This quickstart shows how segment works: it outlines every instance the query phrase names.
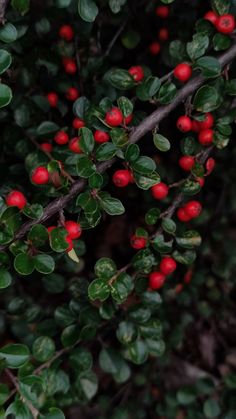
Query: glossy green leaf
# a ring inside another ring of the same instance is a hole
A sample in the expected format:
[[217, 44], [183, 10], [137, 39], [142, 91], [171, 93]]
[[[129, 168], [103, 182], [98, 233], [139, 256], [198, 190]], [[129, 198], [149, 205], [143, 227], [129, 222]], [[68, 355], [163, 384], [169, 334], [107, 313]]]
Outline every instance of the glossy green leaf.
[[95, 143], [92, 131], [85, 127], [84, 127], [80, 129], [80, 146], [84, 153], [89, 154], [92, 152], [94, 147]]
[[103, 279], [109, 279], [115, 275], [117, 271], [117, 268], [113, 260], [109, 258], [103, 257], [104, 258], [100, 258], [96, 263], [94, 268], [96, 276]]
[[195, 64], [194, 67], [200, 69], [202, 74], [205, 78], [213, 78], [219, 76], [221, 72], [221, 66], [219, 62], [216, 58], [208, 56], [205, 56], [198, 59]]
[[79, 0], [78, 5], [78, 11], [80, 16], [84, 21], [89, 22], [93, 22], [95, 19], [98, 13], [98, 8], [94, 0]]
[[0, 40], [6, 43], [10, 43], [14, 42], [17, 38], [17, 36], [18, 36], [16, 27], [12, 24], [10, 23], [6, 23], [5, 25], [0, 28]]
[[35, 340], [33, 344], [32, 351], [33, 355], [36, 360], [41, 362], [45, 362], [52, 358], [55, 352], [55, 344], [53, 340], [50, 337], [46, 336], [40, 336]]
[[8, 287], [10, 285], [12, 281], [12, 277], [11, 275], [5, 268], [1, 267], [0, 268], [0, 289], [4, 289]]
[[7, 106], [11, 101], [12, 99], [12, 91], [10, 87], [6, 85], [1, 83], [0, 86], [0, 108]]
[[35, 269], [39, 272], [45, 274], [49, 274], [53, 272], [55, 267], [55, 262], [53, 258], [49, 255], [44, 254], [40, 254], [34, 257]]
[[209, 40], [208, 36], [201, 33], [198, 33], [194, 35], [192, 41], [187, 43], [187, 50], [188, 54], [191, 59], [191, 60], [195, 60], [200, 57], [203, 56], [207, 49], [209, 44]]
[[30, 5], [30, 0], [11, 0], [12, 7], [18, 12], [23, 15], [29, 11]]
[[14, 368], [18, 368], [25, 364], [28, 360], [30, 355], [28, 347], [24, 345], [20, 344], [8, 344], [0, 349], [0, 359], [5, 361], [7, 367], [14, 369]]
[[110, 292], [110, 288], [108, 284], [106, 283], [104, 279], [100, 278], [92, 281], [89, 286], [88, 291], [89, 298], [92, 300], [96, 300], [97, 299], [101, 301], [105, 301], [109, 296]]
[[159, 150], [163, 152], [169, 151], [171, 145], [168, 139], [160, 134], [154, 133], [153, 136], [153, 140], [154, 144], [158, 150]]
[[12, 62], [12, 58], [11, 54], [7, 51], [3, 49], [0, 49], [0, 74], [4, 73], [10, 66]]
[[34, 258], [29, 255], [25, 253], [21, 253], [17, 255], [14, 260], [14, 267], [17, 272], [22, 275], [29, 275], [34, 271], [35, 267]]

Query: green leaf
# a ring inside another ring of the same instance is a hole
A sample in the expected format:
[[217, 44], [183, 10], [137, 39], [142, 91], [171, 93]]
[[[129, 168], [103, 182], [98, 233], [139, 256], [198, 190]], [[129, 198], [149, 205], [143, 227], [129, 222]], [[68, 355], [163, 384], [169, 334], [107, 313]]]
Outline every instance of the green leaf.
[[117, 101], [119, 107], [122, 112], [123, 116], [126, 117], [132, 114], [134, 106], [132, 102], [127, 98], [123, 96], [122, 96], [118, 98]]
[[150, 76], [144, 82], [138, 86], [136, 90], [136, 94], [139, 99], [143, 101], [146, 101], [152, 98], [158, 91], [161, 85], [160, 79], [156, 77]]
[[150, 355], [154, 356], [158, 356], [158, 357], [163, 355], [165, 350], [165, 344], [163, 340], [161, 339], [153, 339], [147, 338], [145, 341], [146, 344]]
[[153, 241], [153, 245], [154, 249], [161, 253], [170, 253], [172, 250], [173, 243], [173, 239], [169, 240], [170, 241], [165, 241], [164, 237], [161, 233], [160, 235], [156, 236]]
[[106, 283], [104, 279], [100, 278], [93, 280], [90, 284], [88, 288], [88, 293], [89, 297], [91, 300], [95, 300], [97, 299], [101, 301], [104, 301], [109, 297], [110, 291], [109, 285]]
[[185, 45], [182, 41], [178, 40], [173, 40], [175, 41], [170, 42], [169, 50], [170, 56], [174, 58], [174, 60], [172, 60], [176, 63], [179, 63], [183, 61], [185, 58], [186, 54], [185, 49]]
[[208, 56], [205, 56], [198, 59], [195, 64], [194, 67], [200, 69], [202, 73], [202, 75], [206, 78], [213, 78], [219, 76], [221, 73], [221, 66], [219, 62], [216, 58]]
[[40, 254], [34, 257], [35, 269], [39, 272], [45, 274], [49, 274], [53, 272], [55, 268], [55, 262], [53, 258], [49, 255], [44, 254]]
[[219, 107], [221, 103], [221, 99], [217, 91], [213, 86], [206, 85], [199, 88], [194, 97], [193, 104], [194, 108], [200, 112], [204, 112], [204, 113], [213, 111]]
[[168, 218], [163, 218], [162, 222], [161, 226], [162, 225], [163, 230], [170, 234], [174, 234], [176, 230], [176, 224], [172, 219]]
[[11, 284], [12, 280], [12, 278], [10, 274], [7, 270], [2, 267], [0, 267], [0, 289], [2, 289], [6, 288]]
[[136, 340], [138, 335], [138, 331], [137, 327], [134, 323], [127, 321], [124, 321], [120, 322], [116, 331], [116, 334], [117, 338], [122, 344], [127, 345], [128, 345]]
[[164, 105], [168, 104], [173, 101], [177, 93], [177, 89], [174, 83], [168, 81], [162, 85], [159, 91], [157, 96], [157, 100], [162, 104]]
[[0, 108], [7, 106], [11, 101], [12, 99], [12, 91], [10, 87], [6, 85], [1, 83], [0, 86]]
[[152, 173], [154, 172], [156, 168], [156, 164], [152, 158], [145, 156], [140, 156], [136, 161], [132, 163], [132, 169], [139, 173], [143, 175], [147, 175]]
[[20, 400], [15, 400], [14, 402], [9, 405], [6, 411], [6, 416], [4, 417], [8, 417], [8, 415], [12, 415], [16, 418], [14, 419], [32, 419], [32, 416], [28, 408], [25, 403]]
[[46, 336], [40, 336], [34, 341], [32, 349], [32, 352], [35, 359], [40, 362], [45, 362], [52, 358], [55, 352], [55, 344], [53, 340], [50, 337]]
[[154, 264], [155, 263], [155, 259], [152, 252], [148, 249], [146, 249], [138, 252], [134, 257], [132, 261], [135, 270], [149, 273], [151, 268]]
[[231, 46], [232, 42], [230, 38], [226, 35], [220, 33], [216, 33], [213, 38], [213, 42], [214, 50], [217, 51], [225, 50], [227, 49]]
[[181, 253], [179, 251], [175, 250], [172, 255], [176, 261], [182, 264], [186, 265], [190, 265], [195, 261], [196, 257], [196, 252], [192, 250], [186, 250], [185, 252]]
[[84, 21], [89, 22], [94, 22], [98, 13], [98, 8], [96, 4], [93, 0], [79, 0], [78, 5], [78, 11], [80, 16]]
[[134, 284], [132, 279], [131, 276], [125, 273], [121, 273], [116, 279], [113, 283], [111, 287], [111, 294], [113, 299], [119, 304], [123, 303], [127, 298], [128, 296], [132, 291], [134, 287]]
[[147, 190], [154, 185], [160, 182], [160, 177], [158, 173], [154, 172], [147, 175], [141, 175], [140, 173], [134, 172], [134, 178], [136, 183], [138, 187], [142, 189]]
[[218, 417], [221, 412], [220, 407], [217, 401], [213, 399], [209, 399], [205, 401], [203, 407], [203, 411], [206, 418], [214, 418]]
[[117, 272], [117, 268], [113, 260], [109, 258], [103, 257], [104, 258], [100, 258], [96, 263], [94, 268], [96, 276], [103, 279], [109, 279], [113, 277], [116, 273]]
[[151, 208], [146, 214], [145, 216], [145, 220], [146, 224], [151, 225], [157, 224], [156, 223], [159, 218], [161, 212], [160, 211], [158, 208]]
[[16, 40], [18, 35], [17, 32], [16, 28], [13, 24], [9, 23], [6, 23], [5, 25], [0, 28], [0, 40], [6, 43], [10, 43], [15, 41]]
[[35, 204], [29, 205], [28, 204], [24, 207], [23, 211], [24, 215], [25, 215], [30, 218], [34, 219], [38, 219], [42, 216], [43, 212], [43, 206], [39, 204]]
[[171, 145], [168, 139], [160, 134], [154, 133], [153, 136], [153, 141], [156, 148], [163, 152], [170, 150], [171, 146]]
[[2, 384], [0, 384], [0, 405], [3, 405], [8, 398], [10, 392], [7, 386], [8, 385]]
[[14, 260], [14, 267], [17, 272], [22, 275], [29, 275], [34, 271], [35, 265], [33, 257], [32, 257], [25, 253], [21, 253], [17, 255]]
[[99, 161], [104, 161], [109, 160], [115, 156], [117, 149], [115, 145], [112, 143], [108, 142], [99, 145], [96, 151], [96, 159]]
[[187, 249], [191, 249], [200, 246], [202, 241], [200, 234], [196, 231], [193, 230], [189, 230], [184, 233], [182, 237], [176, 237], [176, 241], [179, 246]]
[[30, 355], [28, 347], [24, 345], [20, 344], [8, 344], [0, 349], [0, 359], [4, 359], [7, 367], [14, 369], [14, 368], [18, 368], [25, 364], [28, 360]]
[[[200, 183], [194, 180], [188, 179], [183, 183], [183, 184], [181, 187], [181, 191], [182, 191], [184, 195], [191, 196], [198, 193], [201, 189]], [[204, 168], [199, 166], [199, 167], [194, 168], [191, 172], [196, 174], [194, 175], [200, 175], [200, 177], [203, 176], [204, 172]]]
[[80, 119], [84, 119], [86, 111], [89, 109], [89, 105], [90, 103], [88, 99], [84, 96], [80, 96], [73, 104], [73, 112], [75, 115], [76, 116], [80, 118]]
[[84, 178], [88, 178], [89, 177], [96, 171], [96, 167], [94, 163], [86, 156], [80, 156], [78, 157], [77, 166], [77, 171], [78, 175]]
[[112, 12], [116, 14], [120, 12], [121, 8], [126, 2], [128, 0], [109, 0], [109, 5]]
[[212, 7], [219, 15], [223, 15], [228, 13], [231, 5], [231, 1], [229, 0], [211, 0]]
[[177, 391], [177, 399], [180, 404], [186, 406], [195, 402], [197, 395], [196, 390], [190, 387], [184, 387]]
[[63, 276], [55, 273], [54, 273], [50, 275], [42, 278], [43, 285], [44, 287], [47, 291], [48, 292], [52, 294], [57, 294], [63, 292], [63, 291], [65, 287], [65, 281]]
[[38, 225], [33, 226], [28, 234], [28, 239], [33, 245], [36, 248], [44, 246], [45, 244], [48, 240], [48, 234], [47, 230], [45, 226], [40, 224], [36, 224]]
[[112, 215], [120, 215], [124, 213], [125, 211], [125, 209], [123, 205], [119, 199], [111, 197], [112, 196], [105, 196], [100, 193], [99, 196], [99, 203], [101, 207], [107, 214]]
[[64, 347], [69, 347], [73, 345], [78, 341], [80, 333], [80, 329], [78, 325], [68, 325], [63, 331], [61, 335], [61, 341]]
[[91, 153], [93, 150], [95, 143], [92, 131], [85, 127], [82, 127], [80, 130], [80, 146], [84, 153], [88, 154], [92, 154]]
[[127, 70], [121, 69], [110, 69], [104, 76], [105, 80], [114, 87], [119, 90], [126, 90], [130, 89], [134, 87], [136, 83], [135, 83], [134, 79]]
[[12, 62], [12, 57], [10, 53], [5, 50], [1, 49], [0, 50], [0, 74], [4, 73], [10, 66]]
[[[126, 129], [120, 128], [114, 128], [110, 131], [110, 135], [113, 143], [116, 147], [122, 147], [127, 144], [128, 140], [128, 133], [124, 130]], [[115, 155], [114, 153], [113, 155]]]
[[17, 11], [23, 15], [29, 11], [30, 5], [30, 0], [11, 0], [12, 7]]
[[209, 44], [209, 40], [208, 36], [201, 33], [198, 33], [194, 35], [192, 41], [187, 43], [187, 52], [189, 56], [193, 61], [200, 57], [205, 53], [207, 49]]
[[126, 150], [125, 155], [125, 160], [130, 161], [128, 162], [133, 162], [137, 160], [139, 156], [140, 152], [139, 147], [137, 144], [129, 144]]
[[138, 32], [131, 29], [129, 29], [122, 35], [121, 40], [123, 45], [126, 49], [130, 49], [131, 50], [137, 47], [141, 39], [140, 35]]
[[83, 395], [89, 400], [93, 398], [97, 392], [98, 388], [98, 383], [97, 376], [91, 371], [86, 371], [78, 375], [76, 382], [76, 388], [80, 391], [82, 391]]
[[125, 352], [125, 357], [133, 363], [137, 365], [141, 365], [142, 364], [147, 360], [148, 356], [148, 350], [147, 346], [144, 341], [140, 340], [136, 340], [136, 341], [130, 344]]
[[236, 94], [236, 79], [230, 79], [225, 82], [225, 90], [228, 95], [230, 95], [235, 96]]
[[53, 250], [58, 253], [63, 252], [68, 248], [68, 244], [65, 239], [68, 234], [66, 230], [64, 228], [60, 227], [53, 229], [50, 233], [49, 237], [50, 241], [50, 245]]
[[42, 418], [43, 419], [65, 419], [65, 415], [64, 414], [60, 409], [55, 407], [51, 407], [50, 409], [49, 407], [49, 412], [45, 414]]
[[54, 122], [48, 121], [44, 121], [38, 126], [36, 131], [37, 135], [46, 135], [50, 134], [59, 130], [59, 126]]
[[104, 180], [103, 181], [103, 176], [99, 173], [96, 173], [92, 174], [89, 178], [89, 187], [93, 189], [95, 188], [96, 189], [100, 189], [102, 187]]

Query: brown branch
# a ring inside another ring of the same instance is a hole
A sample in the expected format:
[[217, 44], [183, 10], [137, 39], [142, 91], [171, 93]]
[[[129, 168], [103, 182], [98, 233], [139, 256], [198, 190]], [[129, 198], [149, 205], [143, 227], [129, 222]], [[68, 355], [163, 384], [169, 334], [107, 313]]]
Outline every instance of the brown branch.
[[5, 22], [5, 13], [8, 1], [9, 0], [0, 0], [0, 24], [2, 24], [2, 26]]

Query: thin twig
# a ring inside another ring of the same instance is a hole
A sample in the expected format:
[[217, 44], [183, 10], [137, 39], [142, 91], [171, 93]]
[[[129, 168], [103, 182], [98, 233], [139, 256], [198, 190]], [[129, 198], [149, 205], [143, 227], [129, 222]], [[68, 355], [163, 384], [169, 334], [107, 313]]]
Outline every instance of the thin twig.
[[114, 45], [116, 41], [120, 35], [123, 31], [127, 23], [128, 23], [129, 17], [127, 17], [127, 18], [119, 28], [110, 42], [105, 52], [104, 57], [107, 57], [110, 53], [110, 52]]

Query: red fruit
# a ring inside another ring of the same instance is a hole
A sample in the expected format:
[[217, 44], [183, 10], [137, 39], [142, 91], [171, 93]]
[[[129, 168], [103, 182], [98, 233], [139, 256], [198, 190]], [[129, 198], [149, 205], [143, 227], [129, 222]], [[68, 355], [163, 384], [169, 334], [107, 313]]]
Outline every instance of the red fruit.
[[66, 73], [71, 74], [75, 74], [77, 70], [77, 66], [75, 60], [74, 60], [70, 58], [64, 58], [63, 61], [63, 65]]
[[165, 275], [169, 275], [173, 273], [176, 270], [177, 266], [177, 265], [175, 261], [172, 257], [166, 256], [167, 257], [163, 257], [160, 264], [160, 271]]
[[47, 229], [48, 233], [49, 233], [56, 228], [58, 227], [55, 226], [49, 226]]
[[184, 276], [184, 281], [186, 284], [190, 283], [193, 275], [193, 271], [191, 270], [192, 269], [188, 270]]
[[156, 289], [160, 289], [164, 284], [166, 278], [164, 274], [163, 273], [158, 271], [153, 271], [155, 272], [150, 273], [149, 278], [149, 286], [150, 288], [155, 290]]
[[65, 237], [65, 240], [68, 244], [68, 248], [66, 250], [67, 253], [71, 251], [73, 248], [73, 244], [72, 240], [69, 235]]
[[191, 170], [193, 167], [195, 163], [195, 161], [194, 157], [190, 156], [182, 156], [179, 160], [179, 164], [181, 168], [185, 171], [191, 171]]
[[177, 121], [177, 127], [180, 131], [184, 133], [189, 132], [192, 128], [192, 122], [190, 118], [188, 116], [184, 115], [182, 116], [180, 116]]
[[155, 199], [160, 200], [164, 199], [168, 194], [169, 190], [168, 186], [165, 183], [161, 182], [151, 187], [151, 191], [152, 195]]
[[167, 18], [169, 15], [170, 11], [168, 7], [169, 6], [160, 5], [162, 6], [158, 6], [155, 11], [156, 15], [161, 18]]
[[45, 167], [41, 166], [40, 166], [33, 170], [33, 171], [31, 175], [31, 181], [36, 184], [38, 185], [42, 185], [48, 183], [49, 181], [49, 173], [48, 171]]
[[66, 98], [70, 101], [74, 101], [79, 97], [79, 93], [77, 89], [75, 87], [71, 87], [67, 89], [66, 94]]
[[181, 292], [182, 292], [183, 288], [183, 284], [180, 283], [176, 285], [175, 289], [175, 293], [178, 294]]
[[100, 143], [104, 143], [108, 141], [109, 141], [110, 137], [108, 133], [104, 131], [98, 130], [96, 130], [94, 134], [94, 138], [95, 142]]
[[139, 237], [135, 235], [133, 235], [130, 240], [131, 244], [131, 245], [134, 249], [139, 250], [145, 248], [147, 244], [147, 238], [145, 237]]
[[195, 218], [199, 216], [202, 210], [202, 206], [199, 201], [194, 200], [193, 201], [189, 201], [184, 207], [184, 210], [189, 217], [191, 218]]
[[120, 109], [116, 107], [114, 107], [111, 109], [106, 113], [105, 120], [106, 123], [111, 126], [118, 126], [121, 124], [122, 124], [123, 119], [123, 115]]
[[47, 94], [47, 98], [48, 102], [51, 107], [57, 107], [58, 101], [58, 96], [55, 92], [51, 92]]
[[85, 126], [85, 125], [84, 121], [76, 117], [73, 121], [73, 128], [75, 129], [79, 129]]
[[204, 116], [204, 120], [202, 121], [195, 121], [197, 122], [198, 130], [200, 131], [205, 130], [211, 128], [214, 124], [214, 118], [212, 114], [210, 113], [206, 113]]
[[159, 54], [160, 50], [161, 50], [161, 46], [160, 46], [159, 42], [152, 42], [149, 46], [149, 50], [152, 55], [156, 55]]
[[218, 15], [213, 11], [212, 10], [208, 11], [204, 16], [204, 19], [209, 21], [215, 26], [218, 20]]
[[185, 208], [181, 207], [183, 208], [179, 208], [177, 212], [177, 216], [180, 221], [182, 222], [186, 222], [190, 221], [191, 217], [185, 212]]
[[54, 140], [57, 144], [62, 145], [67, 144], [69, 140], [69, 136], [68, 135], [65, 131], [62, 130], [58, 132], [57, 133], [54, 138]]
[[161, 28], [158, 33], [158, 38], [162, 41], [167, 41], [169, 37], [169, 32], [167, 28]]
[[24, 208], [27, 203], [27, 201], [23, 193], [19, 191], [15, 190], [13, 190], [7, 195], [6, 200], [6, 205], [9, 206], [15, 206], [19, 208], [20, 210]]
[[212, 144], [214, 137], [214, 131], [211, 129], [208, 129], [200, 131], [198, 138], [200, 144], [202, 144], [203, 146], [207, 146], [211, 144]]
[[137, 82], [141, 81], [144, 77], [144, 73], [142, 67], [140, 66], [134, 66], [132, 67], [127, 71], [132, 75], [132, 76], [136, 82]]
[[42, 143], [41, 145], [40, 143], [40, 148], [45, 152], [51, 153], [53, 148], [52, 145], [53, 144], [47, 143]]
[[185, 82], [190, 79], [190, 78], [192, 74], [192, 68], [189, 64], [185, 63], [180, 63], [182, 64], [177, 65], [174, 70], [174, 75], [179, 81], [184, 82]]
[[65, 229], [67, 230], [68, 234], [68, 236], [72, 239], [77, 239], [81, 236], [82, 230], [80, 224], [76, 222], [72, 221], [66, 221], [65, 224]]
[[128, 116], [123, 118], [123, 122], [125, 125], [129, 125], [133, 118], [133, 114], [132, 114], [128, 115]]
[[205, 183], [205, 179], [202, 177], [197, 177], [196, 180], [199, 184], [202, 188], [203, 187]]
[[125, 187], [130, 183], [131, 179], [130, 173], [129, 170], [125, 169], [123, 170], [117, 170], [113, 175], [112, 179], [114, 184], [118, 187]]
[[193, 119], [192, 122], [192, 129], [191, 130], [195, 132], [199, 132], [199, 130], [198, 121], [197, 121]]
[[79, 154], [83, 153], [82, 152], [82, 150], [80, 146], [80, 139], [79, 137], [75, 137], [71, 139], [69, 143], [69, 149], [73, 152]]
[[61, 38], [67, 40], [65, 41], [70, 41], [72, 40], [74, 36], [74, 32], [71, 26], [69, 25], [64, 25], [62, 26], [61, 26], [59, 31], [59, 35]]
[[215, 25], [217, 30], [222, 33], [225, 34], [229, 34], [233, 32], [235, 28], [235, 19], [233, 15], [230, 14], [227, 14], [219, 16]]
[[208, 175], [214, 170], [214, 169], [216, 162], [215, 164], [215, 159], [213, 158], [209, 158], [206, 163], [207, 176]]

